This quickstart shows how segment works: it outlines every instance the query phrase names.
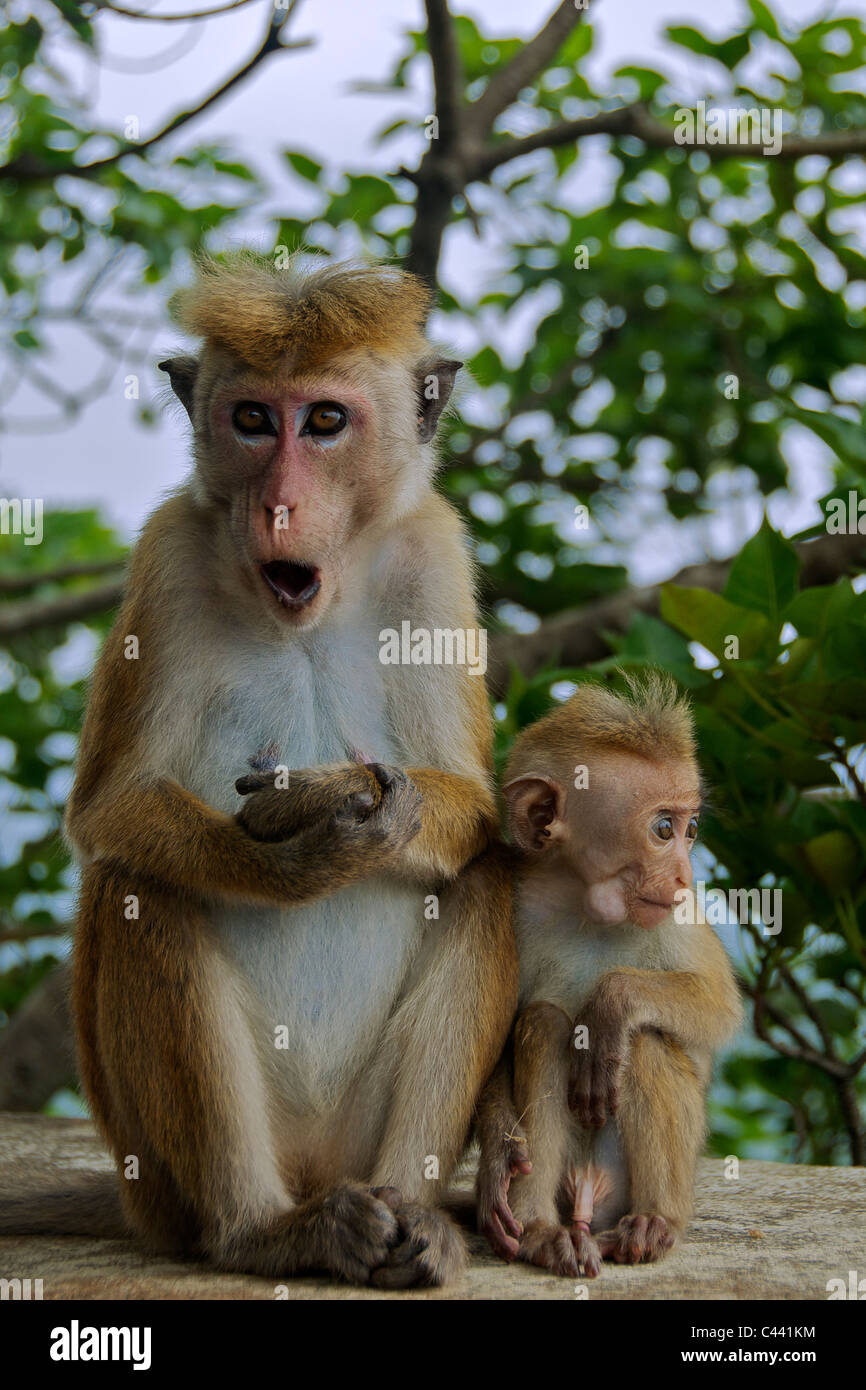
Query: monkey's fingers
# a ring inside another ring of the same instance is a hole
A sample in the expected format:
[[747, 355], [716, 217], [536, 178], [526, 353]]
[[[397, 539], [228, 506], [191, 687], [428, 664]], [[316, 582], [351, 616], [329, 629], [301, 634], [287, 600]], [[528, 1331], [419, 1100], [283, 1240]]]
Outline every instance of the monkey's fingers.
[[512, 1224], [517, 1228], [513, 1235], [507, 1234], [504, 1228], [501, 1210], [498, 1205], [481, 1225], [481, 1231], [494, 1253], [510, 1264], [517, 1258], [519, 1251], [519, 1237], [522, 1233], [522, 1227], [516, 1223], [510, 1210], [506, 1208]]
[[273, 786], [275, 777], [275, 771], [255, 771], [246, 774], [235, 781], [235, 789], [242, 796], [264, 788]]
[[577, 1226], [573, 1226], [570, 1233], [581, 1272], [587, 1278], [596, 1278], [601, 1270], [602, 1253], [598, 1245], [588, 1232]]
[[373, 1196], [381, 1201], [396, 1213], [398, 1209], [403, 1203], [404, 1199], [399, 1189], [391, 1186], [380, 1186], [371, 1189]]
[[508, 1233], [519, 1238], [523, 1233], [522, 1223], [514, 1216], [507, 1199], [507, 1188], [494, 1200], [493, 1213], [499, 1220]]

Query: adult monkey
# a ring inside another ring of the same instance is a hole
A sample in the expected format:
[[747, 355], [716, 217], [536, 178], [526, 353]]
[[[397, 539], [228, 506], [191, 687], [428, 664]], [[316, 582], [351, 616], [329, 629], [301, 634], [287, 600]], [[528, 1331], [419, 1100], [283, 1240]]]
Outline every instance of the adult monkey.
[[[418, 281], [393, 269], [333, 266], [307, 274], [247, 258], [203, 265], [195, 285], [176, 296], [175, 319], [205, 343], [201, 354], [162, 363], [193, 424], [195, 468], [190, 480], [153, 515], [134, 554], [125, 602], [96, 670], [67, 819], [84, 867], [73, 979], [83, 1079], [92, 1108], [119, 1164], [139, 1176], [120, 1184], [126, 1219], [149, 1243], [208, 1255], [219, 1267], [281, 1277], [312, 1268], [385, 1287], [443, 1283], [460, 1270], [464, 1248], [456, 1228], [434, 1204], [464, 1146], [477, 1094], [499, 1055], [516, 1004], [517, 973], [506, 870], [494, 845], [497, 824], [490, 784], [490, 720], [483, 682], [460, 666], [382, 665], [378, 637], [384, 628], [470, 628], [477, 623], [466, 547], [457, 515], [433, 489], [435, 427], [460, 363], [444, 359], [422, 336], [428, 296]], [[439, 920], [425, 917], [425, 896], [441, 889]]]

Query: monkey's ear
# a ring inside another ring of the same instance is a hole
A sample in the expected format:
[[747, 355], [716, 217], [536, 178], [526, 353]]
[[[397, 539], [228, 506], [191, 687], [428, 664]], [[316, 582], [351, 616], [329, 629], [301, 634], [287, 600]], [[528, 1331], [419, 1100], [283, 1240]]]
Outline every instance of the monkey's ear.
[[503, 793], [507, 803], [509, 824], [513, 838], [519, 847], [526, 850], [544, 851], [567, 837], [568, 829], [565, 817], [566, 792], [559, 783], [543, 775], [528, 775], [513, 780], [504, 786]]
[[192, 418], [194, 388], [198, 372], [198, 360], [191, 356], [182, 356], [164, 360], [158, 364], [159, 370], [164, 371], [169, 377], [172, 389]]
[[435, 433], [440, 416], [452, 392], [456, 373], [463, 365], [462, 361], [443, 359], [423, 368], [419, 375], [417, 387], [418, 405], [418, 420], [419, 434], [422, 441], [429, 441]]

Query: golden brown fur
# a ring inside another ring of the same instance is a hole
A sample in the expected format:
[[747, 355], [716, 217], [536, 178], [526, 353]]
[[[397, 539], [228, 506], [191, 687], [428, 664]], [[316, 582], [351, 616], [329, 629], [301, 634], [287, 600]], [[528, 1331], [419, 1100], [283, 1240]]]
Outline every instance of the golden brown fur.
[[530, 772], [560, 769], [565, 761], [580, 762], [591, 750], [600, 748], [619, 749], [644, 758], [695, 759], [695, 742], [692, 718], [687, 699], [680, 694], [673, 679], [653, 671], [642, 681], [631, 679], [628, 695], [622, 696], [604, 687], [588, 683], [580, 686], [570, 699], [521, 732], [514, 744], [505, 773], [506, 783]]
[[[95, 671], [66, 824], [84, 868], [74, 966], [74, 1001], [84, 1089], [122, 1173], [133, 1156], [139, 1172], [119, 1182], [128, 1224], [147, 1242], [278, 1278], [311, 1268], [383, 1288], [442, 1283], [457, 1276], [464, 1257], [460, 1234], [436, 1203], [464, 1147], [476, 1098], [500, 1053], [516, 1004], [517, 962], [491, 779], [491, 718], [482, 680], [459, 667], [383, 665], [378, 634], [408, 618], [419, 627], [477, 626], [471, 566], [459, 519], [430, 486], [436, 463], [432, 435], [458, 364], [440, 359], [418, 332], [427, 300], [415, 281], [390, 270], [330, 269], [305, 278], [237, 260], [225, 268], [209, 265], [177, 304], [181, 323], [207, 340], [201, 357], [164, 365], [194, 422], [195, 474], [150, 518], [132, 560], [125, 601]], [[314, 438], [304, 422], [321, 401], [345, 403], [339, 438]], [[258, 402], [270, 428], [252, 437], [237, 421], [238, 402]], [[418, 371], [439, 373], [440, 394], [427, 399]], [[300, 570], [319, 586], [273, 589]]]
[[[691, 716], [671, 681], [652, 676], [623, 698], [596, 686], [582, 686], [569, 702], [520, 735], [509, 763], [507, 792], [512, 835], [522, 848], [516, 873], [515, 920], [521, 964], [520, 1005], [511, 1045], [486, 1090], [480, 1109], [479, 1219], [494, 1249], [506, 1259], [521, 1258], [561, 1274], [596, 1276], [603, 1257], [625, 1262], [658, 1259], [682, 1233], [689, 1215], [695, 1163], [705, 1135], [704, 1098], [714, 1051], [734, 1032], [741, 1014], [728, 957], [704, 920], [680, 921], [670, 903], [690, 893], [689, 839], [701, 800]], [[588, 783], [573, 778], [578, 763], [588, 769]]]
[[290, 352], [296, 367], [315, 365], [343, 351], [360, 346], [387, 352], [390, 356], [418, 356], [427, 348], [422, 329], [429, 306], [429, 294], [419, 279], [394, 267], [331, 265], [305, 271], [301, 256], [293, 257], [286, 269], [257, 257], [237, 253], [221, 261], [205, 257], [199, 261], [196, 284], [176, 292], [170, 305], [175, 322], [186, 332], [228, 352], [262, 371], [270, 370], [279, 358]]

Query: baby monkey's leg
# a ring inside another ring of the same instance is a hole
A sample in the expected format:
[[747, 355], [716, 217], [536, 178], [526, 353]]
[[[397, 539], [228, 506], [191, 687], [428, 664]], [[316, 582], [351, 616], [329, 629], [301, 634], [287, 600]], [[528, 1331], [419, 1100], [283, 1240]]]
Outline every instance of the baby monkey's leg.
[[617, 1125], [625, 1152], [630, 1192], [626, 1211], [615, 1228], [597, 1236], [603, 1256], [619, 1263], [652, 1262], [668, 1252], [684, 1229], [691, 1211], [695, 1165], [704, 1140], [705, 1124], [704, 1087], [694, 1062], [675, 1041], [657, 1032], [646, 1031], [634, 1035], [624, 1076]]
[[566, 1103], [572, 1023], [563, 1011], [551, 1003], [539, 1001], [530, 1005], [518, 1019], [514, 1032], [514, 1098], [532, 1164], [531, 1174], [513, 1177], [509, 1197], [512, 1212], [523, 1227], [517, 1258], [572, 1278], [590, 1271], [583, 1269], [569, 1228], [562, 1223], [560, 1204], [563, 1191], [569, 1192], [568, 1173], [574, 1157], [575, 1123]]

